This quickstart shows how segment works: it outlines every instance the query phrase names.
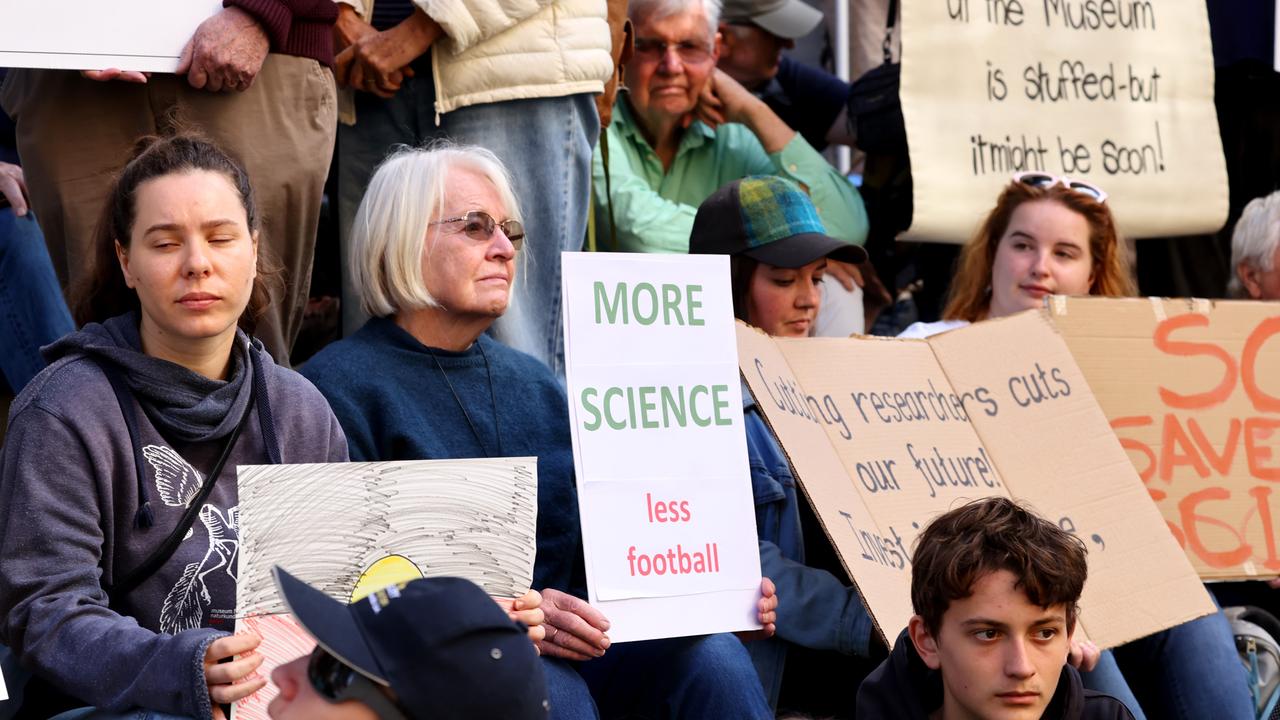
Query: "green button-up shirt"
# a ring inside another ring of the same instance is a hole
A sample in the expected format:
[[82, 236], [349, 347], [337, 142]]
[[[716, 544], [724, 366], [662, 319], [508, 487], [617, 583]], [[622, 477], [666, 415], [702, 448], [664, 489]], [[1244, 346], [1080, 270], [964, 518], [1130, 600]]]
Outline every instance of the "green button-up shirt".
[[718, 188], [735, 179], [760, 174], [783, 176], [807, 188], [830, 236], [860, 245], [865, 242], [868, 226], [866, 212], [856, 189], [798, 134], [778, 153], [769, 154], [748, 126], [725, 123], [715, 130], [697, 120], [684, 130], [671, 168], [664, 172], [660, 158], [644, 138], [625, 98], [621, 94], [615, 104], [612, 123], [608, 129], [609, 170], [618, 248], [610, 246], [608, 198], [603, 160], [598, 146], [593, 161], [593, 186], [599, 245], [602, 250], [688, 253], [690, 235], [698, 205]]

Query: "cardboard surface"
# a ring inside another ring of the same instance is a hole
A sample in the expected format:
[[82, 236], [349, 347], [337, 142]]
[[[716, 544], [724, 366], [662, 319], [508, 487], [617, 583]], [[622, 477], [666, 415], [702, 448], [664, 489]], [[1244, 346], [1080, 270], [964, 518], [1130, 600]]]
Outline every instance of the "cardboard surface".
[[1280, 576], [1280, 499], [1275, 491], [1280, 490], [1280, 304], [1264, 302], [1054, 297], [1049, 303], [1050, 313], [1164, 520], [1203, 579], [1242, 579]]
[[563, 262], [566, 373], [589, 601], [610, 619], [610, 640], [618, 642], [759, 628], [755, 610], [762, 578], [743, 422], [727, 257], [589, 253], [564, 253]]
[[[895, 637], [911, 617], [909, 558], [916, 538], [932, 517], [974, 498], [997, 495], [1015, 498], [1082, 538], [1089, 550], [1090, 576], [1082, 602], [1082, 630], [1102, 647], [1114, 646], [1213, 611], [1213, 606], [1197, 577], [1165, 528], [1063, 343], [1043, 314], [1030, 313], [949, 333], [926, 341], [870, 338], [775, 340], [742, 325], [738, 330], [741, 368], [759, 405], [786, 450], [804, 490], [886, 640]], [[1038, 386], [1048, 401], [1029, 401]]]
[[902, 3], [901, 99], [907, 132], [913, 180], [913, 220], [908, 239], [964, 243], [1014, 171], [1036, 171], [1088, 180], [1104, 188], [1123, 235], [1136, 238], [1215, 232], [1225, 220], [1228, 207], [1228, 186], [1214, 103], [1214, 68], [1205, 3], [1200, 0], [922, 0]]
[[102, 2], [98, 0], [47, 0], [43, 2], [27, 2], [20, 0], [0, 0], [0, 67], [24, 67], [78, 70], [115, 68], [126, 70], [172, 73], [177, 68], [181, 51], [201, 23], [221, 9], [221, 2], [206, 0], [126, 0], [119, 2]]

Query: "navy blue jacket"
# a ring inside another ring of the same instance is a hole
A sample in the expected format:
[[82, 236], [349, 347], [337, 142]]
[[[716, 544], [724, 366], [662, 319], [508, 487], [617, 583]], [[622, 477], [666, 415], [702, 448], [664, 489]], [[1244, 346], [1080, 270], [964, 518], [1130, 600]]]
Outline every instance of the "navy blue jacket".
[[345, 432], [352, 461], [537, 456], [538, 464], [537, 554], [534, 571], [534, 589], [550, 587], [585, 597], [585, 584], [567, 400], [558, 382], [542, 362], [482, 335], [466, 351], [456, 352], [426, 347], [388, 318], [373, 318], [353, 335], [324, 348], [300, 370], [324, 395]]

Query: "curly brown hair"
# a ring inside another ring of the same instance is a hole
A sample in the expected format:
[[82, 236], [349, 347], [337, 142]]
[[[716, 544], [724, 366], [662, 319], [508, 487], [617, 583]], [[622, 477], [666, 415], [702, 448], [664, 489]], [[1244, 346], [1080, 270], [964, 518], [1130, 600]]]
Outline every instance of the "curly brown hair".
[[1024, 203], [1036, 201], [1056, 202], [1084, 217], [1090, 228], [1089, 252], [1093, 263], [1089, 295], [1113, 297], [1133, 296], [1136, 292], [1130, 271], [1127, 255], [1122, 245], [1112, 214], [1106, 205], [1085, 194], [1056, 184], [1045, 187], [1035, 187], [1015, 180], [1006, 185], [993, 208], [961, 252], [950, 288], [949, 299], [943, 314], [943, 319], [976, 322], [986, 318], [990, 308], [992, 268], [999, 242], [1007, 230], [1014, 211]]
[[[209, 140], [193, 132], [184, 130], [169, 137], [145, 136], [136, 141], [130, 159], [120, 172], [107, 195], [92, 241], [90, 269], [86, 277], [72, 292], [71, 308], [77, 325], [104, 320], [141, 307], [136, 293], [127, 286], [115, 252], [115, 242], [128, 249], [135, 219], [137, 190], [144, 182], [163, 176], [201, 170], [225, 175], [236, 190], [246, 214], [248, 230], [252, 233], [260, 229], [261, 221], [252, 185], [242, 165]], [[280, 281], [280, 271], [259, 241], [257, 271], [248, 305], [237, 322], [250, 335], [270, 302], [270, 289]]]
[[1078, 611], [1077, 604], [1087, 576], [1086, 547], [1080, 539], [1007, 498], [991, 497], [970, 502], [935, 518], [918, 537], [912, 560], [911, 596], [914, 612], [922, 618], [926, 628], [933, 637], [938, 637], [943, 615], [952, 602], [971, 596], [976, 582], [989, 573], [1004, 569], [1011, 572], [1031, 603], [1045, 608], [1061, 604], [1066, 606], [1068, 633], [1073, 629]]

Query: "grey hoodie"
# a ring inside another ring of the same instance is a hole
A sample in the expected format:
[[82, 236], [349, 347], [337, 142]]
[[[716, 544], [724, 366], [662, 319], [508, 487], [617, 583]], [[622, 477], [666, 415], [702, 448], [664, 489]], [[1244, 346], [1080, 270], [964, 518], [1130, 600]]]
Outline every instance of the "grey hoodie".
[[[287, 463], [346, 462], [345, 436], [323, 397], [300, 375], [275, 365], [259, 344], [238, 333], [229, 381], [218, 382], [142, 353], [135, 314], [88, 326], [45, 349], [50, 366], [28, 384], [11, 406], [8, 433], [0, 463], [0, 638], [36, 676], [23, 708], [37, 713], [53, 690], [73, 697], [78, 703], [116, 710], [139, 707], [200, 718], [210, 717], [211, 708], [202, 666], [207, 644], [234, 628], [238, 535], [235, 466], [280, 460]], [[196, 522], [168, 563], [111, 608], [104, 590], [140, 565], [171, 532], [196, 494], [249, 399], [251, 384], [259, 389], [248, 421]], [[132, 442], [120, 406], [101, 366], [112, 365], [132, 391], [144, 468], [139, 478]], [[145, 504], [155, 524], [145, 528], [136, 521]]]

